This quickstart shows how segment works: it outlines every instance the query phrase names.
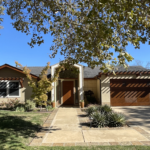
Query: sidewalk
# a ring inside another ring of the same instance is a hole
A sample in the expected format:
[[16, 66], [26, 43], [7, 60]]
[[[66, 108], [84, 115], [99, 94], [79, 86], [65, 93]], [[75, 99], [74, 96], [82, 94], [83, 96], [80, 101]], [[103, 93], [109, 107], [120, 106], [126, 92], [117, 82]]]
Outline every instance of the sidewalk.
[[80, 108], [60, 108], [55, 110], [47, 120], [43, 126], [43, 128], [37, 135], [30, 144], [30, 146], [78, 146], [103, 145], [150, 145], [150, 134], [142, 129], [138, 127], [132, 127], [107, 129], [101, 128], [102, 129], [92, 128], [86, 127], [85, 125], [87, 122], [84, 112], [82, 112]]

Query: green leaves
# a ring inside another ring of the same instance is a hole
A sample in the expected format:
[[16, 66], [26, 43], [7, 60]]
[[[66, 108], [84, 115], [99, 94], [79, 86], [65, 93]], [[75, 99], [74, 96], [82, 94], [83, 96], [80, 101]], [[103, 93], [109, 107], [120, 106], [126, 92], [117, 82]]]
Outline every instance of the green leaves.
[[[4, 15], [3, 10], [4, 12], [4, 8], [1, 4], [1, 1], [0, 3], [0, 23], [1, 25], [1, 23], [3, 20], [3, 18], [1, 18], [1, 15]], [[0, 25], [0, 30], [1, 29], [4, 28]]]
[[[71, 64], [82, 62], [87, 64], [89, 67], [93, 68], [98, 65], [104, 66], [101, 69], [106, 72], [111, 70], [114, 71], [113, 67], [105, 64], [109, 61], [113, 61], [113, 53], [109, 51], [112, 47], [118, 54], [118, 64], [124, 65], [126, 61], [133, 61], [133, 57], [126, 53], [126, 47], [129, 41], [136, 48], [140, 48], [140, 42], [144, 43], [148, 41], [150, 36], [149, 25], [150, 27], [149, 18], [150, 14], [149, 7], [150, 3], [149, 0], [142, 1], [142, 0], [137, 1], [117, 0], [119, 1], [111, 0], [85, 0], [69, 1], [71, 0], [62, 1], [58, 0], [54, 1], [39, 0], [35, 1], [27, 0], [11, 0], [11, 3], [4, 2], [8, 13], [14, 21], [13, 25], [16, 30], [26, 33], [27, 35], [31, 33], [35, 33], [38, 35], [30, 39], [32, 41], [28, 44], [32, 47], [37, 44], [39, 45], [45, 42], [44, 41], [43, 37], [39, 38], [41, 33], [54, 35], [53, 44], [50, 48], [52, 52], [53, 59], [58, 52], [59, 49], [61, 55], [64, 55], [64, 58], [70, 61]], [[28, 14], [24, 13], [28, 11]]]

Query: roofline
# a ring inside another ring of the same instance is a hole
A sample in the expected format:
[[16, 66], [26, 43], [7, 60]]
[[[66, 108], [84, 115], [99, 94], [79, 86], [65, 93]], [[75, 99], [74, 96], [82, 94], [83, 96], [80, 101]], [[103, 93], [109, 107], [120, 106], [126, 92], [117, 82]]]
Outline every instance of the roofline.
[[[52, 65], [50, 66], [52, 67], [56, 65], [61, 63], [57, 63]], [[73, 64], [76, 65], [82, 66], [84, 65], [78, 64]]]
[[[25, 74], [22, 70], [16, 67], [12, 66], [8, 64], [5, 64], [1, 66], [0, 65], [0, 69], [2, 69], [6, 67], [21, 73], [24, 74]], [[35, 75], [30, 73], [30, 75], [34, 78], [39, 79], [39, 77]]]
[[[149, 74], [150, 74], [150, 71], [116, 71], [115, 74], [118, 75], [134, 75], [138, 76], [144, 74], [144, 75]], [[98, 77], [101, 77], [101, 75], [107, 75], [105, 76], [113, 75], [115, 75], [111, 72], [106, 73], [100, 72], [99, 71]]]

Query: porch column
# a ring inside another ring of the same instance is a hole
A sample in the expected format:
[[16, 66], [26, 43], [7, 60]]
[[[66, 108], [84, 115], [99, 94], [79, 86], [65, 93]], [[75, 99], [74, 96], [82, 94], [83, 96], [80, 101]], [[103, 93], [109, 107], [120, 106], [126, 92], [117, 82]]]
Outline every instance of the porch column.
[[84, 95], [83, 84], [84, 80], [83, 82], [84, 78], [83, 80], [83, 67], [78, 65], [73, 65], [79, 68], [79, 103], [81, 99], [82, 101], [84, 99]]
[[[55, 88], [56, 85], [53, 81], [52, 85], [53, 87], [51, 91], [51, 100], [55, 102], [55, 108], [56, 106], [56, 86]], [[52, 66], [51, 69], [51, 77], [53, 77], [55, 72], [55, 68], [59, 65], [54, 65], [56, 66]]]

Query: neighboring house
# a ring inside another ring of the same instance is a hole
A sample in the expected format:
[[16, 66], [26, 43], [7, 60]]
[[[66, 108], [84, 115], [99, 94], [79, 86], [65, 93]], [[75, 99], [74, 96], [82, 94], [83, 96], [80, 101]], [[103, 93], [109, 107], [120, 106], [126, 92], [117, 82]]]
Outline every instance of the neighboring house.
[[[57, 82], [53, 83], [53, 87], [54, 87], [49, 95], [49, 99], [56, 101], [56, 107], [63, 104], [68, 105], [79, 105], [79, 101], [84, 99], [84, 92], [89, 90], [93, 91], [94, 95], [93, 95], [97, 100], [99, 104], [107, 104], [113, 106], [146, 106], [150, 105], [150, 71], [140, 66], [130, 66], [127, 71], [122, 67], [118, 67], [118, 71], [116, 71], [116, 75], [113, 75], [111, 72], [107, 73], [102, 73], [99, 69], [99, 67], [95, 67], [94, 69], [78, 64], [76, 64], [73, 66], [79, 69], [79, 74], [75, 74], [68, 70], [60, 73], [60, 76]], [[21, 102], [25, 102], [25, 100], [30, 99], [32, 93], [32, 89], [27, 84], [28, 81], [26, 77], [21, 68], [14, 67], [7, 64], [3, 64], [5, 65], [0, 66], [0, 102], [5, 101], [11, 98], [18, 98]], [[39, 75], [44, 67], [28, 67], [31, 71], [31, 75], [35, 81], [39, 80]], [[60, 64], [56, 64], [52, 65], [48, 71], [48, 78], [54, 75], [55, 70]]]

